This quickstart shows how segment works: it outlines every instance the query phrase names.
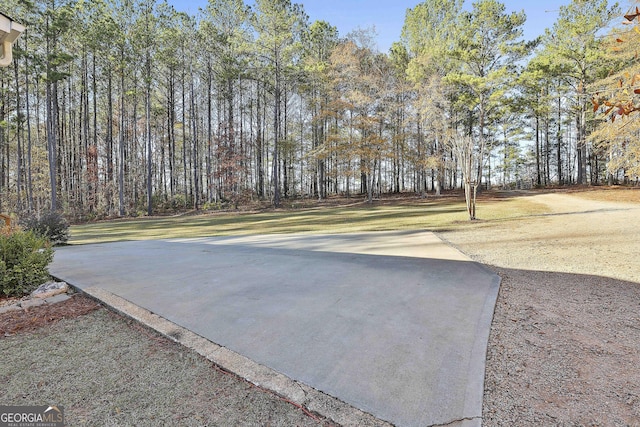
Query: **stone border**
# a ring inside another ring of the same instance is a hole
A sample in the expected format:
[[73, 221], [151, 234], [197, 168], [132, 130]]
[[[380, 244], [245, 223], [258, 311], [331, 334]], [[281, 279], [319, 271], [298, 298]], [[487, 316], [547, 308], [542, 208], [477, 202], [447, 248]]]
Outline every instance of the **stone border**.
[[12, 311], [22, 310], [26, 310], [30, 308], [40, 306], [46, 304], [53, 304], [71, 299], [69, 295], [65, 293], [60, 293], [46, 298], [36, 298], [34, 297], [19, 301], [13, 304], [0, 307], [0, 314]]
[[293, 403], [342, 425], [351, 426], [369, 426], [392, 427], [393, 425], [309, 386], [294, 380], [270, 368], [259, 364], [244, 356], [210, 341], [160, 316], [130, 302], [99, 287], [93, 287], [76, 290], [100, 301], [110, 308], [143, 324], [175, 342], [195, 351], [224, 370], [232, 373], [259, 387], [268, 390]]

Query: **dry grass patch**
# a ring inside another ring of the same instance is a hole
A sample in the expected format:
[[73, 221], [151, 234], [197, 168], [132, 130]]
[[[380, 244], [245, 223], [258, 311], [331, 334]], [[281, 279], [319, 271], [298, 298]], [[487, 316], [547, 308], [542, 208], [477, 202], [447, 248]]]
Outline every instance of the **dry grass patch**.
[[206, 425], [260, 425], [333, 426], [330, 422], [222, 370], [198, 354], [167, 339], [129, 319], [99, 307], [93, 300], [77, 296], [49, 307], [41, 306], [20, 314], [13, 324], [8, 324], [9, 335], [0, 335], [0, 352], [2, 359], [0, 366], [0, 401], [7, 405], [33, 405], [56, 404], [64, 407], [67, 425], [153, 426], [158, 425], [201, 426]]
[[[458, 193], [439, 198], [431, 197], [426, 199], [395, 197], [377, 201], [372, 205], [345, 198], [343, 205], [334, 200], [329, 206], [322, 202], [312, 207], [271, 210], [252, 212], [219, 212], [177, 217], [126, 219], [72, 226], [70, 244], [97, 243], [130, 240], [141, 240], [171, 238], [188, 238], [208, 236], [249, 235], [295, 233], [340, 233], [403, 230], [421, 230], [442, 231], [471, 225], [466, 214], [463, 196]], [[478, 216], [483, 221], [506, 220], [524, 216], [536, 215], [547, 211], [545, 206], [528, 198], [507, 196], [499, 193], [489, 192], [482, 196], [478, 206]]]
[[571, 192], [575, 195], [585, 199], [610, 202], [633, 203], [640, 203], [640, 187], [626, 187], [615, 186], [611, 187], [597, 187], [582, 189], [577, 192]]

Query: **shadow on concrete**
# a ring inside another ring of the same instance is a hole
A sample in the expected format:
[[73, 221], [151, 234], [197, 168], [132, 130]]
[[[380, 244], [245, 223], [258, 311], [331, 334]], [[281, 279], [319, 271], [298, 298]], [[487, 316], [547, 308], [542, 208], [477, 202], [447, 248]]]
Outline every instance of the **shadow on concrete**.
[[446, 424], [460, 419], [480, 426], [486, 349], [500, 278], [425, 231], [326, 236], [308, 235], [186, 239], [167, 241], [144, 241], [65, 247], [57, 250], [50, 273], [81, 289], [97, 287], [159, 315], [207, 339], [374, 416], [400, 426]]

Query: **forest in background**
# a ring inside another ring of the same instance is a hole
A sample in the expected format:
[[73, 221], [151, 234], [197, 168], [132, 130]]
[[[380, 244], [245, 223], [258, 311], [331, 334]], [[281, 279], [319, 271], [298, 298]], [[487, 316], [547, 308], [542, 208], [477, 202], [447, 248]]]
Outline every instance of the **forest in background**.
[[251, 8], [241, 0], [213, 0], [194, 17], [156, 0], [5, 0], [0, 11], [28, 27], [14, 47], [14, 64], [0, 70], [0, 212], [37, 212], [55, 209], [72, 218], [86, 220], [185, 209], [215, 209], [261, 198], [279, 206], [283, 198], [364, 195], [369, 201], [387, 192], [437, 193], [466, 185], [517, 188], [552, 185], [637, 183], [640, 172], [639, 126], [634, 114], [640, 83], [637, 50], [640, 34], [634, 19], [623, 19], [624, 10], [603, 0], [577, 0], [560, 8], [557, 21], [539, 40], [522, 40], [525, 12], [508, 13], [498, 0], [480, 0], [464, 11], [462, 0], [427, 0], [408, 10], [401, 38], [387, 53], [377, 52], [374, 29], [361, 29], [343, 36], [328, 21], [309, 22], [302, 5], [285, 0], [256, 0]]

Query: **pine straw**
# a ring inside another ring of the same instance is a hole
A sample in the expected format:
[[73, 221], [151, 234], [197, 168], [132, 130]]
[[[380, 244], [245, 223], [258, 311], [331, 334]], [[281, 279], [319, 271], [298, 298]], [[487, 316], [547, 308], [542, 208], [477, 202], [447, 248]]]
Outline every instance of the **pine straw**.
[[26, 309], [15, 310], [0, 314], [0, 338], [17, 334], [22, 332], [33, 331], [44, 326], [49, 326], [57, 322], [62, 319], [70, 319], [87, 314], [101, 307], [96, 301], [81, 295], [76, 294], [63, 303], [47, 304]]

